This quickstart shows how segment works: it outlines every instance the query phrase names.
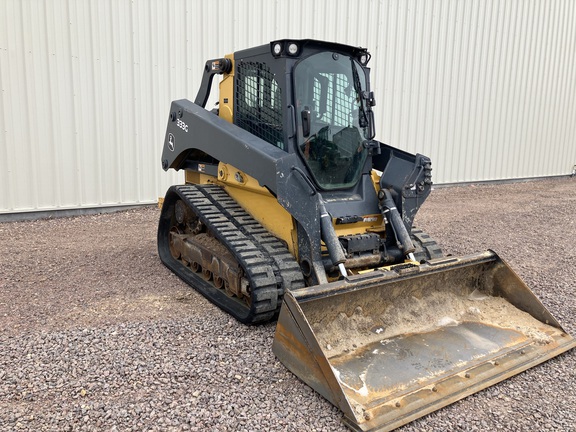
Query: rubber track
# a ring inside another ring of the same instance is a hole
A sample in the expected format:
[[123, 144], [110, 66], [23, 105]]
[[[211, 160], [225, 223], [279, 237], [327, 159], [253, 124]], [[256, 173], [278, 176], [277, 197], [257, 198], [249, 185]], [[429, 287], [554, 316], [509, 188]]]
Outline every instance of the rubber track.
[[212, 185], [183, 185], [175, 187], [179, 195], [221, 243], [227, 247], [242, 267], [250, 284], [252, 303], [252, 315], [248, 322], [252, 323], [268, 321], [276, 317], [282, 304], [283, 291], [297, 289], [305, 286], [300, 267], [283, 242], [271, 234], [220, 187]]
[[443, 252], [437, 242], [425, 232], [419, 229], [413, 228], [411, 232], [411, 237], [415, 244], [416, 248], [415, 255], [418, 261], [421, 261], [431, 259], [440, 258], [444, 256]]

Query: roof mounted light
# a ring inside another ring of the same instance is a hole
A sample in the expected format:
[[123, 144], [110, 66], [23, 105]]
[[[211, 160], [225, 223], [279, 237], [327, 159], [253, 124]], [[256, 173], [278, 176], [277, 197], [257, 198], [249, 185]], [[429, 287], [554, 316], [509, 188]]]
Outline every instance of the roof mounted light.
[[298, 54], [299, 48], [297, 44], [293, 42], [288, 44], [288, 54], [294, 56]]
[[275, 57], [285, 57], [283, 56], [297, 57], [301, 54], [302, 48], [300, 41], [286, 40], [279, 40], [277, 41], [272, 41], [270, 44], [270, 48], [271, 54]]
[[361, 52], [358, 57], [358, 61], [364, 66], [366, 66], [369, 61], [371, 57], [369, 53], [367, 52]]
[[282, 51], [282, 47], [281, 43], [275, 43], [273, 46], [273, 53], [275, 56], [279, 56], [280, 55]]

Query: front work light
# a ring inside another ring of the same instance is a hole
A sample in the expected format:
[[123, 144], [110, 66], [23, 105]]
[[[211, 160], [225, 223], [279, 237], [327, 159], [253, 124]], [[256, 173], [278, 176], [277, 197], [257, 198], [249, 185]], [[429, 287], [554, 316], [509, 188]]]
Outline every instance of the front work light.
[[280, 55], [282, 50], [282, 47], [280, 43], [275, 43], [273, 47], [273, 53], [276, 55]]
[[298, 45], [295, 43], [290, 43], [288, 47], [288, 53], [291, 55], [296, 55], [298, 52]]

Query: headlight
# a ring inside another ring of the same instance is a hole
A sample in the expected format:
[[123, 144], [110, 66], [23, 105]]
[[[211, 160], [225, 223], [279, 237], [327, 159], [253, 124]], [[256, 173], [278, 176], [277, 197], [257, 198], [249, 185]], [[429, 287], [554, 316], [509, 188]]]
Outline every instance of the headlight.
[[369, 53], [365, 52], [362, 52], [358, 57], [358, 61], [364, 66], [366, 66], [368, 62], [369, 62], [371, 57]]
[[298, 52], [298, 45], [295, 43], [290, 43], [288, 46], [288, 53], [291, 55], [296, 55]]
[[273, 51], [274, 55], [280, 55], [282, 51], [282, 45], [279, 43], [275, 43], [273, 47]]

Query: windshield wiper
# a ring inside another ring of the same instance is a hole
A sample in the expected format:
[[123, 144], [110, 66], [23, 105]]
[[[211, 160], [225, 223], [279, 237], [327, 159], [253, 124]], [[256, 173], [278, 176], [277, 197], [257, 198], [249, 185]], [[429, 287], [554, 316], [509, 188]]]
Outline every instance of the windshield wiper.
[[368, 117], [366, 111], [364, 107], [364, 92], [362, 88], [359, 76], [354, 60], [351, 59], [351, 63], [353, 78], [354, 86], [359, 102], [359, 108], [361, 115], [359, 119], [359, 123], [360, 127], [365, 128], [368, 126]]
[[[376, 152], [378, 152], [379, 144], [377, 145], [371, 142], [375, 135], [374, 114], [370, 107], [375, 106], [374, 92], [363, 91], [358, 72], [354, 60], [351, 59], [354, 87], [359, 98], [359, 107], [362, 117], [358, 119], [360, 127], [364, 128], [368, 128], [367, 140], [365, 143], [365, 147], [370, 149], [374, 148]], [[366, 103], [367, 108], [365, 108], [364, 103]]]

